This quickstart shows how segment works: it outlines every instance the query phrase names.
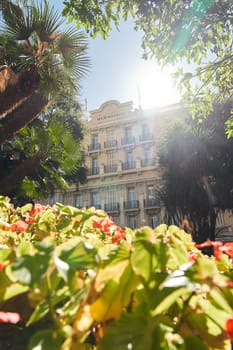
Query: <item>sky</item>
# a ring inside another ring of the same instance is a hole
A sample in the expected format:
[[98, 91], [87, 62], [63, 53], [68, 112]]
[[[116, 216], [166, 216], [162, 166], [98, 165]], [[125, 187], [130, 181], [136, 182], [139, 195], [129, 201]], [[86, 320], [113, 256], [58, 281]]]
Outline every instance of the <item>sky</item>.
[[[105, 102], [109, 100], [117, 100], [121, 102], [133, 101], [134, 108], [138, 108], [140, 104], [142, 108], [147, 109], [171, 104], [179, 102], [179, 94], [175, 88], [170, 74], [176, 70], [173, 68], [166, 68], [161, 71], [155, 60], [145, 61], [142, 57], [143, 52], [141, 46], [142, 33], [136, 32], [133, 28], [133, 21], [121, 22], [119, 30], [113, 29], [109, 35], [108, 39], [104, 40], [99, 36], [94, 39], [88, 37], [89, 46], [88, 53], [91, 63], [90, 74], [81, 81], [82, 90], [80, 94], [80, 102], [85, 107], [85, 99], [87, 102], [87, 108], [89, 111], [100, 107]], [[60, 12], [63, 7], [62, 0], [49, 0], [49, 3], [55, 7]]]

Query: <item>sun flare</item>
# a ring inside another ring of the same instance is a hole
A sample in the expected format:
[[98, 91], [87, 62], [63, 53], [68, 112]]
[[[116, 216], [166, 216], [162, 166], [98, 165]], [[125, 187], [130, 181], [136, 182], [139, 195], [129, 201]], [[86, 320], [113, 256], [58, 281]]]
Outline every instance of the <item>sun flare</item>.
[[147, 109], [167, 105], [179, 102], [180, 98], [180, 94], [175, 88], [173, 79], [171, 75], [173, 71], [167, 68], [162, 70], [156, 67], [155, 63], [151, 64], [149, 62], [145, 62], [144, 66], [138, 71], [134, 79], [137, 80], [137, 104], [140, 104], [142, 108]]

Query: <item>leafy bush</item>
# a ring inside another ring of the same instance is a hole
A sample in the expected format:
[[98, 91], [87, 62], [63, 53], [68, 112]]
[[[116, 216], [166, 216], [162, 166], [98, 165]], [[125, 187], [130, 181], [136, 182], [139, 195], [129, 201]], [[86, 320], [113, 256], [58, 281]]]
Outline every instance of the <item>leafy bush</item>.
[[197, 247], [189, 235], [175, 226], [167, 227], [164, 223], [153, 230], [149, 227], [143, 227], [134, 231], [116, 226], [106, 213], [95, 208], [83, 209], [57, 204], [52, 207], [28, 204], [19, 208], [14, 208], [7, 197], [0, 197], [0, 348], [47, 350], [87, 350], [91, 349], [112, 350], [131, 349], [135, 350], [166, 349], [171, 350], [182, 349], [193, 350], [222, 349], [230, 350], [233, 339], [233, 272], [232, 268], [233, 244], [224, 244], [217, 242], [207, 242], [203, 245], [213, 245], [214, 256], [210, 257], [203, 254]]

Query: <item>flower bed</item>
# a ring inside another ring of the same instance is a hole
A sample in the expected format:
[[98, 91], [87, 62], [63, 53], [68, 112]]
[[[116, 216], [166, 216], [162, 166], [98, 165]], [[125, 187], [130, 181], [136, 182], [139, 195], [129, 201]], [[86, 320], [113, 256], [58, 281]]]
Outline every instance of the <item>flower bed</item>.
[[133, 231], [127, 228], [123, 229], [114, 224], [105, 212], [93, 208], [83, 209], [57, 204], [52, 207], [28, 204], [15, 209], [8, 199], [0, 196], [0, 349], [69, 350], [77, 349], [86, 350], [92, 349], [113, 350], [127, 349], [140, 350], [164, 349], [171, 350], [182, 349], [193, 350], [222, 349], [230, 350], [233, 339], [233, 245], [210, 242], [204, 244], [213, 245], [215, 257], [204, 256], [187, 233], [175, 226], [160, 225], [154, 230], [149, 227], [143, 227]]

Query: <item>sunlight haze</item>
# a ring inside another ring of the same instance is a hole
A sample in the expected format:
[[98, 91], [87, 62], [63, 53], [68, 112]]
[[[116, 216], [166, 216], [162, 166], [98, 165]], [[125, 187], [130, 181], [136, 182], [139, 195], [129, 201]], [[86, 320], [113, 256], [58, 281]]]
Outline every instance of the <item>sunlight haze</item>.
[[[179, 95], [173, 85], [173, 81], [170, 75], [173, 71], [169, 68], [164, 68], [163, 71], [158, 66], [155, 60], [151, 60], [145, 61], [142, 57], [143, 52], [141, 46], [141, 40], [142, 34], [134, 30], [133, 25], [133, 21], [128, 20], [127, 22], [122, 22], [118, 32], [114, 27], [107, 40], [103, 40], [99, 35], [96, 39], [89, 38], [89, 55], [91, 62], [91, 67], [89, 75], [81, 81], [82, 90], [80, 94], [80, 101], [85, 107], [85, 99], [89, 110], [97, 109], [100, 105], [108, 100], [118, 100], [121, 102], [132, 101], [136, 109], [141, 103], [141, 107], [146, 109], [170, 104], [179, 102]], [[50, 0], [49, 3], [55, 7], [58, 11], [62, 11], [63, 5], [61, 0]]]

